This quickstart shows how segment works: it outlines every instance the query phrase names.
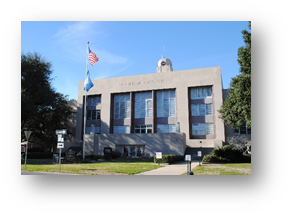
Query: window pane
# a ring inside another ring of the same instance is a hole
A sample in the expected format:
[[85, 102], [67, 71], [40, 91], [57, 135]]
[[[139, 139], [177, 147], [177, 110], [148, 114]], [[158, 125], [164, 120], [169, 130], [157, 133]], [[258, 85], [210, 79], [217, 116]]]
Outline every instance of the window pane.
[[211, 123], [205, 125], [207, 125], [207, 135], [213, 135], [214, 133], [213, 128], [213, 124], [209, 124]]
[[191, 107], [192, 112], [192, 116], [198, 116], [199, 114], [199, 105], [197, 104], [192, 104]]
[[212, 96], [212, 87], [202, 88], [198, 87], [200, 88], [191, 88], [190, 93], [190, 97], [193, 101], [193, 99], [198, 99], [211, 98]]
[[207, 88], [207, 98], [211, 98], [212, 96], [212, 87], [208, 87], [210, 88]]
[[112, 133], [117, 134], [129, 134], [130, 132], [130, 126], [114, 126], [114, 132]]
[[199, 125], [197, 124], [192, 124], [192, 135], [199, 135]]
[[92, 110], [92, 120], [96, 120], [96, 116], [97, 118], [96, 114], [96, 110]]
[[169, 133], [173, 133], [171, 132], [176, 133], [176, 126], [174, 123], [173, 125], [169, 125]]
[[206, 104], [206, 115], [212, 115], [212, 104]]
[[101, 104], [101, 96], [88, 96], [87, 99], [87, 106], [97, 106]]
[[174, 124], [170, 124], [172, 125], [165, 124], [167, 125], [157, 125], [157, 132], [160, 133], [171, 133], [176, 132], [176, 125]]
[[151, 92], [143, 92], [141, 93], [135, 93], [135, 118], [141, 118], [152, 117], [152, 96]]
[[175, 90], [167, 90], [163, 91], [158, 91], [157, 94], [157, 117], [175, 117], [176, 115], [176, 105]]
[[91, 120], [91, 110], [87, 110], [87, 120]]
[[212, 135], [214, 134], [213, 129], [213, 124], [211, 123], [202, 123], [198, 124], [192, 124], [192, 135]]
[[205, 114], [205, 104], [199, 104], [199, 114], [200, 116], [204, 116]]
[[116, 94], [114, 97], [114, 119], [121, 119], [130, 118], [130, 94]]

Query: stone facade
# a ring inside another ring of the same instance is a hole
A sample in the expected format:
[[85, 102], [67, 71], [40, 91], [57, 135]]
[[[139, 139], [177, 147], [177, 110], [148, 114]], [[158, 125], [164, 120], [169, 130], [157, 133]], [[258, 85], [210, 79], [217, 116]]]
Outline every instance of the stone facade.
[[[93, 125], [99, 127], [101, 133], [93, 135], [86, 135], [86, 139], [92, 137], [87, 144], [92, 144], [88, 151], [97, 154], [101, 154], [103, 147], [111, 147], [116, 149], [123, 145], [133, 145], [137, 144], [144, 145], [145, 151], [153, 155], [157, 150], [162, 150], [164, 154], [174, 154], [183, 155], [186, 147], [197, 148], [212, 148], [221, 146], [225, 140], [225, 128], [222, 120], [218, 118], [219, 114], [218, 111], [223, 101], [223, 97], [221, 71], [220, 67], [215, 67], [177, 71], [173, 71], [172, 64], [169, 59], [162, 59], [158, 62], [157, 73], [139, 75], [104, 79], [92, 80], [94, 85], [87, 94], [88, 97], [93, 96], [101, 96], [101, 103], [96, 107], [100, 112], [100, 119], [93, 121], [87, 121], [86, 126], [89, 127]], [[156, 117], [156, 92], [162, 90], [175, 90], [176, 98], [176, 115], [173, 117]], [[151, 118], [136, 119], [134, 116], [134, 97], [136, 93], [148, 91], [152, 92], [153, 114]], [[116, 120], [113, 119], [114, 94], [126, 93], [130, 94], [131, 114], [129, 118]], [[83, 107], [85, 91], [83, 89], [84, 81], [80, 81], [78, 87], [77, 114], [76, 139], [82, 140], [83, 134], [83, 119], [84, 107]], [[192, 123], [211, 123], [213, 127], [213, 133], [209, 135], [194, 136], [192, 132]], [[212, 104], [212, 114], [203, 116], [192, 116], [191, 107], [191, 103], [202, 104]], [[191, 88], [204, 88], [208, 87], [212, 89], [212, 96], [207, 99], [201, 99], [191, 100], [190, 95]], [[180, 133], [157, 133], [157, 124], [175, 124], [180, 125]], [[134, 134], [134, 127], [138, 124], [152, 125], [152, 133], [148, 134]], [[113, 134], [113, 125], [130, 126], [130, 134]]]

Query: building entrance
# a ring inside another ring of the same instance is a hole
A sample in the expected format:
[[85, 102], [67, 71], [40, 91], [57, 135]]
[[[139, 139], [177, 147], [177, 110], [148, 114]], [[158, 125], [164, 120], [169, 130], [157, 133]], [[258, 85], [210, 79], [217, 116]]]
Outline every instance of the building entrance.
[[118, 149], [121, 153], [121, 156], [124, 157], [137, 158], [142, 157], [144, 156], [145, 146], [146, 145], [117, 145], [117, 151]]

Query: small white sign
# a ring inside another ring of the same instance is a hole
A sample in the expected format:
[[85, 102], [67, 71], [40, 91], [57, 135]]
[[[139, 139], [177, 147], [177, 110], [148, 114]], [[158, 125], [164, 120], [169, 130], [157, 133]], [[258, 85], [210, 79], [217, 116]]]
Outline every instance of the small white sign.
[[191, 155], [185, 155], [185, 161], [191, 161]]
[[156, 152], [156, 159], [162, 159], [162, 152]]
[[57, 143], [57, 148], [64, 148], [64, 143]]
[[202, 152], [200, 151], [199, 150], [197, 154], [199, 158], [200, 157], [202, 156]]
[[64, 135], [62, 134], [58, 134], [58, 142], [64, 142]]
[[62, 129], [64, 130], [56, 130], [56, 135], [61, 134], [67, 134], [67, 129]]

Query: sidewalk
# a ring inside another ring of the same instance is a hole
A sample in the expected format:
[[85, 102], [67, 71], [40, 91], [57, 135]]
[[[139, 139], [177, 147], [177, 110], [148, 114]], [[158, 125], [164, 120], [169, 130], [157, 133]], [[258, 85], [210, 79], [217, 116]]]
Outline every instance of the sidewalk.
[[[135, 175], [180, 175], [187, 172], [187, 163], [185, 162], [180, 162], [180, 163], [168, 165], [165, 166], [157, 169], [145, 172], [137, 174]], [[195, 168], [195, 167], [199, 165], [199, 162], [197, 161], [193, 161], [195, 162], [191, 162], [191, 170]]]

